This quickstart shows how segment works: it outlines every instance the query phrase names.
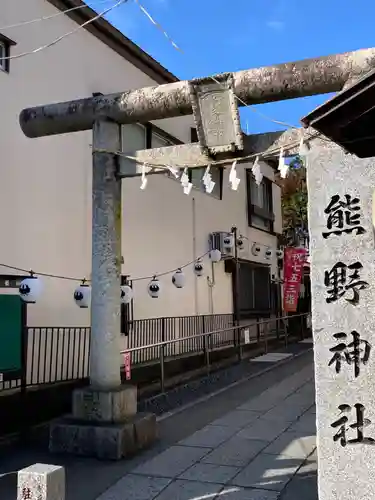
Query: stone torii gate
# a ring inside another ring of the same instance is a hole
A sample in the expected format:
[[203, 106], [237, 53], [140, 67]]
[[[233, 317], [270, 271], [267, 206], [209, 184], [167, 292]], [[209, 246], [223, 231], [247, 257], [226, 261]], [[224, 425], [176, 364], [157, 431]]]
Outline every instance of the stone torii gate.
[[[115, 152], [121, 151], [121, 125], [194, 114], [200, 144], [175, 146], [133, 153], [141, 163], [198, 166], [206, 165], [216, 159], [239, 157], [244, 149], [238, 114], [237, 99], [243, 104], [257, 104], [338, 91], [375, 67], [375, 49], [364, 49], [359, 51], [225, 74], [193, 81], [184, 81], [113, 94], [25, 109], [20, 113], [20, 124], [25, 136], [32, 138], [93, 129], [92, 288], [90, 371], [90, 387], [77, 390], [73, 396], [73, 420], [56, 422], [51, 429], [50, 448], [54, 451], [64, 451], [94, 455], [104, 458], [119, 458], [148, 444], [154, 437], [155, 421], [149, 416], [136, 418], [136, 388], [121, 386], [120, 371], [120, 283], [121, 251], [121, 178], [140, 174], [136, 163], [128, 160], [119, 163]], [[136, 443], [128, 443], [130, 416], [135, 429]]]

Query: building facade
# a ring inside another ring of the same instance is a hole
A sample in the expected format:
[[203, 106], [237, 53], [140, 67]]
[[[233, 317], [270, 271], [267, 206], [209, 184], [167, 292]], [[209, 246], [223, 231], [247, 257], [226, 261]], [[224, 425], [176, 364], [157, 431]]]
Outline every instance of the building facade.
[[[3, 61], [0, 74], [2, 118], [0, 188], [0, 225], [2, 232], [0, 251], [0, 272], [3, 276], [20, 273], [6, 266], [80, 279], [91, 275], [91, 209], [92, 135], [86, 132], [28, 140], [19, 128], [18, 115], [23, 108], [47, 103], [71, 100], [99, 93], [104, 94], [177, 81], [174, 76], [105, 21], [101, 19], [67, 37], [52, 47], [26, 56]], [[161, 277], [162, 290], [159, 298], [153, 299], [147, 293], [148, 277], [183, 266], [208, 252], [210, 233], [229, 231], [234, 224], [245, 242], [240, 252], [239, 309], [243, 318], [270, 314], [272, 299], [271, 277], [278, 275], [276, 254], [277, 236], [282, 230], [280, 190], [274, 181], [274, 168], [262, 162], [264, 179], [260, 186], [255, 185], [250, 163], [242, 163], [237, 166], [241, 182], [237, 191], [230, 190], [227, 171], [212, 170], [215, 190], [210, 194], [205, 193], [201, 181], [203, 170], [191, 170], [191, 181], [194, 187], [189, 196], [185, 195], [179, 182], [166, 175], [149, 176], [146, 190], [140, 190], [140, 178], [123, 180], [122, 245], [123, 262], [122, 274], [133, 281], [134, 298], [132, 306], [133, 319], [155, 317], [229, 313], [233, 311], [233, 272], [227, 262], [221, 261], [212, 267], [207, 257], [203, 257], [204, 277], [195, 276], [192, 266], [185, 268], [186, 286], [179, 290], [171, 282], [172, 273]], [[51, 20], [27, 24], [0, 31], [0, 49], [2, 56], [30, 52], [75, 29], [94, 14], [89, 8], [79, 9], [67, 15], [57, 13], [80, 4], [80, 0], [13, 0], [2, 5], [2, 24], [8, 26], [26, 20], [55, 15]], [[28, 306], [28, 325], [33, 326], [89, 326], [89, 311], [76, 307], [72, 294], [79, 281], [43, 277], [43, 292], [37, 304]], [[138, 124], [123, 126], [123, 147], [135, 150], [195, 141], [193, 117], [180, 117], [142, 125]], [[266, 257], [267, 248], [272, 250], [271, 258]]]

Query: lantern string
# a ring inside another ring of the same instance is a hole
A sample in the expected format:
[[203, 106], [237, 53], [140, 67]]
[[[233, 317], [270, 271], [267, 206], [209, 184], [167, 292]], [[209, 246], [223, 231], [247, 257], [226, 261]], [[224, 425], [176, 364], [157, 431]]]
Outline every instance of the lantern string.
[[[80, 277], [80, 278], [69, 276], [53, 274], [43, 272], [39, 272], [32, 270], [9, 265], [7, 264], [0, 263], [0, 267], [4, 267], [4, 268], [19, 272], [29, 276], [33, 275], [65, 280], [78, 282], [82, 283], [83, 282], [88, 283], [92, 281], [85, 278]], [[166, 275], [171, 274], [181, 269], [181, 270], [193, 264], [207, 255], [211, 252], [209, 250], [203, 254], [195, 259], [183, 265], [167, 271], [162, 273], [139, 277], [133, 279], [129, 279], [133, 282], [136, 281], [140, 281], [149, 279], [161, 277]]]

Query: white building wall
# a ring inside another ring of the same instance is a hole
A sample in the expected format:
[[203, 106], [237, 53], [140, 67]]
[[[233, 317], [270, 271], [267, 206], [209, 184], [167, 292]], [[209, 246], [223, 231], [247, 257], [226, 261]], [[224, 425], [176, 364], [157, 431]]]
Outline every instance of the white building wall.
[[[28, 139], [22, 135], [18, 120], [19, 112], [25, 107], [89, 96], [94, 92], [108, 93], [156, 84], [151, 79], [89, 33], [83, 29], [49, 49], [33, 55], [11, 61], [9, 74], [0, 72], [0, 96], [2, 124], [0, 138], [1, 161], [0, 176], [0, 226], [1, 230], [0, 263], [52, 274], [79, 277], [89, 276], [91, 264], [91, 133], [86, 132], [40, 139]], [[123, 273], [134, 277], [163, 272], [193, 260], [193, 237], [199, 255], [207, 251], [207, 239], [210, 232], [229, 230], [233, 223], [252, 241], [272, 246], [276, 245], [276, 237], [247, 227], [245, 177], [236, 193], [229, 190], [226, 173], [222, 202], [195, 190], [189, 197], [184, 195], [178, 182], [159, 176], [150, 177], [146, 192], [139, 191], [139, 179], [123, 181]], [[135, 284], [135, 318], [210, 313], [207, 282], [205, 277], [198, 280], [197, 294], [192, 269], [186, 269], [187, 287], [181, 290], [174, 289], [169, 276], [162, 279], [163, 291], [159, 300], [151, 299], [146, 293], [147, 280]], [[36, 326], [89, 325], [89, 313], [74, 306], [72, 295], [76, 283], [66, 280], [45, 278], [43, 296], [37, 305], [29, 307], [28, 324]], [[9, 30], [3, 34], [17, 42], [12, 55], [32, 50], [77, 27], [76, 23], [62, 14], [49, 21], [26, 25]], [[11, 0], [2, 4], [2, 26], [53, 14], [58, 11], [44, 0]], [[232, 312], [231, 280], [221, 263], [216, 266], [216, 284], [213, 291], [214, 314]], [[159, 126], [182, 141], [190, 142], [191, 116], [154, 122]], [[282, 230], [278, 187], [274, 185], [275, 231]], [[193, 202], [196, 210], [196, 231], [193, 235]], [[273, 179], [273, 170], [265, 165], [265, 174]], [[0, 273], [13, 273], [1, 266]], [[242, 256], [250, 255], [245, 248]]]

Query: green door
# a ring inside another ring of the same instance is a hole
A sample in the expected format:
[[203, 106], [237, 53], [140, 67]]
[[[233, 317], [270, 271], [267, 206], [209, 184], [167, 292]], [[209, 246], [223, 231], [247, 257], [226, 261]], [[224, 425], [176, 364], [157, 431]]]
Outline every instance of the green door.
[[12, 378], [20, 373], [22, 360], [22, 299], [17, 295], [0, 295], [0, 372], [3, 376], [4, 380]]

